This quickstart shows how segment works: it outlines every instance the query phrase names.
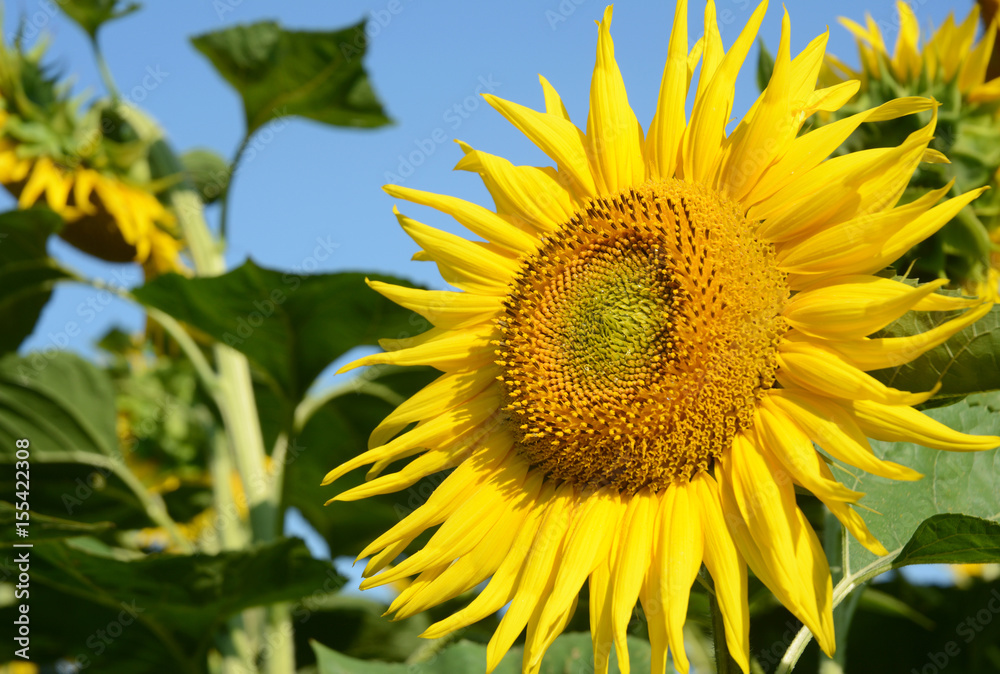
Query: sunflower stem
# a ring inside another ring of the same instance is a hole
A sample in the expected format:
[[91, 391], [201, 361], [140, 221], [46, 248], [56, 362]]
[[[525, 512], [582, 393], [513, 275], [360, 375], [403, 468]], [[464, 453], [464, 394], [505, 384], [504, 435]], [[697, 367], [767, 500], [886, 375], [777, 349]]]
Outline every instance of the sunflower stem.
[[740, 669], [730, 655], [728, 648], [723, 614], [716, 595], [713, 590], [709, 595], [710, 610], [712, 621], [712, 632], [717, 674], [739, 674]]
[[92, 34], [90, 41], [96, 63], [98, 67], [101, 78], [113, 101], [117, 103], [121, 97], [113, 76], [100, 47], [96, 34]]
[[[274, 540], [279, 534], [280, 507], [275, 486], [281, 484], [283, 466], [277, 463], [273, 474], [269, 475], [265, 465], [266, 453], [253, 388], [249, 364], [245, 356], [228, 346], [218, 343], [214, 348], [219, 377], [219, 402], [230, 450], [248, 503], [253, 543], [264, 543]], [[201, 200], [190, 185], [182, 185], [171, 192], [170, 201], [189, 247], [197, 276], [216, 276], [226, 271], [223, 250], [211, 236], [205, 220]], [[291, 619], [288, 604], [278, 604], [268, 608], [260, 640], [265, 655], [262, 671], [273, 674], [295, 671]]]

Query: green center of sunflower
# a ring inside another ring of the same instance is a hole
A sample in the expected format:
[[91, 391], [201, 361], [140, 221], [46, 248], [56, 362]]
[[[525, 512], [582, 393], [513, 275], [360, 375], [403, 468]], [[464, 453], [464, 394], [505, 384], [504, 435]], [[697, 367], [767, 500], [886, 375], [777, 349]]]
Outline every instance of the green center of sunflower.
[[789, 292], [783, 275], [776, 267], [772, 247], [754, 237], [755, 224], [708, 188], [673, 180], [649, 183], [625, 193], [591, 202], [526, 258], [505, 302], [506, 312], [501, 319], [498, 364], [502, 367], [508, 419], [523, 456], [553, 479], [588, 486], [610, 485], [631, 493], [646, 487], [659, 489], [704, 470], [730, 445], [736, 433], [750, 427], [758, 398], [775, 380], [777, 342], [786, 328], [780, 315]]

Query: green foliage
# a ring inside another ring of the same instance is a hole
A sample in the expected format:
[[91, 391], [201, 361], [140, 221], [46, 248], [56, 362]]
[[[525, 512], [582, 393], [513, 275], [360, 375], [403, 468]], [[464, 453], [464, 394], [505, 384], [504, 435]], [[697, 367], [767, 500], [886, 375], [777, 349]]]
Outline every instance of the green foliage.
[[892, 615], [864, 603], [860, 606], [847, 642], [848, 647], [847, 670], [850, 674], [872, 674], [924, 672], [975, 674], [995, 674], [1000, 666], [1000, 620], [996, 609], [1000, 606], [1000, 579], [989, 582], [978, 580], [964, 587], [916, 586], [897, 574], [893, 579], [875, 585], [881, 592], [896, 598], [924, 620], [915, 622], [906, 616]]
[[[309, 595], [336, 591], [344, 582], [329, 563], [314, 559], [300, 540], [286, 539], [247, 549], [216, 554], [144, 556], [109, 547], [93, 539], [83, 538], [36, 545], [32, 552], [31, 582], [73, 597], [70, 601], [81, 613], [53, 621], [63, 629], [59, 639], [36, 645], [31, 654], [39, 660], [85, 656], [102, 671], [116, 671], [104, 667], [122, 666], [122, 671], [168, 671], [205, 672], [205, 653], [214, 640], [216, 631], [230, 616], [250, 607], [296, 600]], [[110, 607], [120, 623], [120, 637], [113, 631], [107, 631], [114, 638], [101, 649], [94, 648], [102, 639], [93, 639], [95, 627], [104, 626], [92, 617], [99, 607]], [[31, 610], [42, 626], [48, 602], [34, 601]], [[147, 649], [160, 658], [158, 668], [145, 653]], [[6, 620], [12, 611], [3, 608], [0, 614]]]
[[[173, 274], [160, 276], [133, 292], [143, 304], [157, 308], [246, 355], [281, 396], [289, 410], [297, 404], [314, 380], [328, 365], [354, 347], [374, 343], [379, 337], [410, 337], [428, 326], [426, 321], [403, 309], [369, 289], [364, 282], [366, 275], [358, 273], [319, 274], [312, 275], [266, 269], [250, 261], [223, 276], [209, 278], [188, 278]], [[398, 279], [373, 273], [369, 278], [406, 284]], [[337, 245], [326, 242], [333, 250]]]
[[118, 445], [115, 422], [115, 401], [113, 388], [107, 374], [79, 356], [66, 352], [36, 353], [24, 358], [11, 354], [0, 360], [0, 462], [14, 463], [15, 443], [18, 438], [30, 438], [32, 462], [66, 460], [93, 461], [123, 461]]
[[993, 563], [1000, 560], [1000, 523], [959, 514], [943, 514], [930, 517], [922, 522], [899, 554], [892, 562], [897, 567], [914, 564], [949, 563]]
[[[486, 661], [486, 649], [484, 645], [462, 640], [436, 653], [428, 652], [425, 658], [413, 663], [390, 664], [381, 662], [356, 660], [329, 649], [318, 643], [312, 644], [317, 656], [319, 674], [436, 674], [444, 671], [450, 674], [472, 674], [482, 672]], [[539, 674], [585, 674], [593, 672], [592, 645], [590, 635], [586, 633], [569, 633], [558, 637], [546, 653], [539, 670]], [[638, 672], [650, 671], [650, 648], [647, 642], [629, 636], [628, 645], [631, 667]], [[508, 652], [494, 672], [498, 674], [516, 674], [522, 671], [522, 647], [515, 647]], [[616, 674], [620, 672], [613, 653], [608, 673]]]
[[372, 540], [422, 504], [442, 477], [432, 476], [401, 492], [355, 502], [339, 502], [323, 506], [331, 497], [364, 482], [364, 470], [354, 471], [331, 486], [321, 487], [319, 482], [327, 472], [366, 449], [369, 433], [394, 407], [432, 380], [437, 373], [427, 368], [391, 370], [376, 378], [361, 380], [346, 386], [316, 412], [290, 446], [283, 491], [285, 505], [297, 507], [333, 547], [333, 554], [355, 556]]
[[362, 63], [367, 46], [364, 23], [330, 32], [288, 31], [272, 21], [236, 26], [192, 38], [193, 45], [212, 62], [218, 72], [237, 90], [243, 100], [248, 136], [272, 119], [296, 115], [331, 125], [364, 128], [381, 126], [390, 123], [372, 89]]
[[[33, 543], [40, 541], [60, 539], [99, 533], [112, 529], [114, 525], [109, 522], [103, 522], [91, 524], [85, 523], [75, 520], [53, 517], [38, 513], [30, 513], [30, 538]], [[18, 511], [14, 504], [4, 501], [0, 501], [0, 548], [13, 543], [21, 543], [25, 540], [16, 534], [16, 515]]]
[[63, 220], [49, 209], [37, 208], [29, 210], [16, 210], [0, 214], [0, 288], [4, 288], [0, 300], [0, 325], [4, 326], [0, 333], [0, 355], [15, 350], [33, 330], [43, 307], [49, 300], [54, 284], [59, 280], [69, 278], [69, 274], [48, 257], [46, 247], [49, 236], [61, 228]]
[[315, 598], [309, 597], [292, 609], [293, 616], [304, 618], [296, 621], [296, 663], [301, 667], [310, 665], [317, 660], [310, 641], [316, 640], [348, 657], [360, 660], [377, 660], [395, 662], [402, 662], [429, 643], [418, 636], [432, 621], [423, 613], [395, 624], [384, 617], [385, 605], [367, 598], [338, 593]]
[[[1000, 448], [982, 452], [943, 452], [908, 443], [871, 442], [878, 456], [898, 462], [922, 473], [923, 479], [913, 482], [898, 482], [870, 475], [858, 470], [841, 467], [835, 474], [847, 487], [865, 493], [859, 512], [873, 533], [892, 554], [898, 553], [907, 548], [923, 522], [937, 515], [952, 513], [997, 521], [997, 496], [1000, 492]], [[1000, 417], [990, 395], [980, 394], [953, 405], [926, 411], [927, 415], [949, 426], [974, 434], [1000, 434]], [[845, 552], [845, 576], [854, 573], [876, 561], [876, 557], [851, 538]], [[929, 545], [928, 537], [935, 532], [954, 531], [950, 528], [941, 528], [940, 523], [922, 530], [921, 536], [909, 549]], [[969, 555], [956, 546], [947, 561], [962, 561]], [[941, 542], [942, 550], [949, 549], [945, 542]], [[1000, 556], [993, 555], [994, 560], [1000, 561]], [[981, 557], [970, 561], [985, 561]]]
[[122, 5], [119, 0], [61, 0], [58, 4], [62, 11], [74, 21], [94, 40], [101, 26], [110, 21], [119, 19], [141, 9], [140, 3], [132, 2]]

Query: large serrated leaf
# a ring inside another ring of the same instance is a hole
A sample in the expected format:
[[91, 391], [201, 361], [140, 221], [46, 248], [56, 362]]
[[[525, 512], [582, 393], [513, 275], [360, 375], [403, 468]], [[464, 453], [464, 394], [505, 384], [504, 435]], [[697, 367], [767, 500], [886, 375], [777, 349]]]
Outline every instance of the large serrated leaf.
[[336, 31], [288, 31], [272, 21], [240, 25], [192, 38], [193, 45], [212, 62], [216, 69], [240, 94], [243, 100], [248, 136], [272, 119], [294, 115], [337, 126], [360, 127], [375, 127], [390, 123], [372, 89], [362, 63], [367, 46], [364, 22]]
[[135, 2], [129, 2], [120, 6], [119, 0], [60, 0], [57, 4], [64, 12], [93, 38], [104, 23], [126, 16], [140, 9], [141, 5]]
[[[327, 648], [321, 644], [313, 641], [313, 648], [316, 653], [319, 674], [437, 674], [445, 672], [449, 674], [479, 674], [484, 671], [486, 663], [486, 646], [468, 641], [461, 641], [448, 647], [422, 662], [410, 663], [386, 663], [354, 659]], [[585, 633], [572, 633], [559, 636], [547, 651], [538, 674], [589, 674], [594, 672], [591, 636]], [[633, 637], [628, 637], [628, 646], [632, 670], [638, 672], [651, 671], [650, 648], [649, 643]], [[523, 647], [516, 647], [509, 651], [495, 670], [495, 674], [519, 674], [522, 670], [522, 657]], [[619, 674], [616, 658], [612, 657], [608, 671], [612, 674]]]
[[[188, 278], [173, 274], [162, 275], [133, 292], [139, 301], [163, 311], [243, 353], [268, 377], [269, 381], [293, 409], [314, 379], [333, 361], [356, 346], [376, 343], [378, 339], [410, 336], [427, 327], [423, 319], [410, 323], [413, 314], [366, 287], [364, 273], [346, 273], [309, 275], [266, 269], [250, 261], [225, 275], [209, 278]], [[373, 274], [369, 278], [404, 284], [400, 279]], [[336, 244], [326, 244], [333, 250]]]
[[[950, 513], [980, 518], [994, 522], [1000, 520], [1000, 449], [978, 452], [948, 452], [931, 449], [910, 443], [871, 442], [876, 454], [915, 469], [925, 475], [921, 480], [910, 482], [895, 481], [875, 476], [838, 464], [837, 475], [847, 487], [866, 493], [858, 510], [872, 532], [893, 555], [900, 553], [925, 521], [937, 515]], [[951, 427], [970, 434], [1000, 435], [1000, 415], [991, 407], [992, 395], [976, 395], [954, 405], [925, 411], [927, 415]], [[877, 561], [876, 557], [851, 537], [845, 551], [845, 576]], [[924, 528], [920, 545], [928, 545], [927, 536], [940, 529]]]
[[[244, 550], [225, 552], [215, 555], [150, 555], [132, 559], [91, 539], [74, 539], [36, 546], [32, 552], [32, 588], [45, 586], [38, 594], [32, 593], [32, 612], [44, 610], [39, 604], [86, 601], [82, 606], [114, 608], [115, 612], [124, 611], [122, 637], [96, 651], [95, 628], [106, 626], [87, 619], [90, 610], [71, 623], [50, 648], [59, 650], [44, 652], [51, 659], [86, 654], [97, 671], [105, 671], [104, 664], [129, 663], [135, 672], [179, 671], [202, 672], [206, 653], [219, 627], [229, 616], [251, 607], [295, 600], [307, 596], [337, 591], [344, 582], [329, 562], [314, 559], [300, 539], [286, 539]], [[143, 659], [130, 650], [132, 639], [148, 639], [152, 635], [173, 658], [156, 666], [140, 665]], [[32, 655], [40, 658], [44, 655], [33, 650]]]
[[22, 358], [12, 354], [0, 359], [0, 462], [9, 463], [14, 461], [15, 441], [21, 437], [29, 440], [32, 461], [68, 461], [71, 453], [78, 454], [89, 453], [116, 460], [120, 459], [115, 421], [115, 400], [113, 387], [107, 375], [90, 363], [70, 352], [34, 352]]

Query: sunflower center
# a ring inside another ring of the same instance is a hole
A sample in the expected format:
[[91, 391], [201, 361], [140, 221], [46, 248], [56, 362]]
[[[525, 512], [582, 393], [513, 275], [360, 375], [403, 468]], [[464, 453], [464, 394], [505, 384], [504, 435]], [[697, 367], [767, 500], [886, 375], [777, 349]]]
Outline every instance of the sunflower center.
[[647, 486], [657, 490], [705, 470], [730, 445], [736, 433], [750, 427], [758, 398], [774, 381], [777, 342], [786, 328], [780, 315], [789, 292], [783, 274], [776, 268], [772, 246], [754, 237], [755, 223], [747, 220], [736, 207], [707, 188], [677, 180], [649, 183], [618, 195], [594, 200], [543, 242], [534, 254], [524, 259], [498, 323], [501, 333], [497, 362], [502, 368], [508, 421], [517, 438], [520, 453], [552, 479], [590, 486], [610, 485], [633, 493]]

